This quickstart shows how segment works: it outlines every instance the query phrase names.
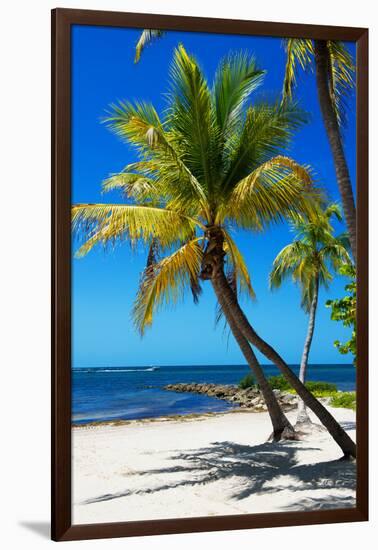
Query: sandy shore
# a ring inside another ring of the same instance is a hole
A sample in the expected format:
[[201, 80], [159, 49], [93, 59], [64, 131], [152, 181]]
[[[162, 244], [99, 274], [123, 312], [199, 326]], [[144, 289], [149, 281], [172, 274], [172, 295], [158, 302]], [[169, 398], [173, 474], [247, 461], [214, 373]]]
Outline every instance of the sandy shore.
[[[352, 507], [355, 503], [355, 464], [350, 462], [338, 462], [341, 452], [327, 432], [313, 434], [303, 442], [265, 443], [271, 427], [267, 413], [233, 412], [187, 420], [162, 420], [151, 422], [134, 422], [118, 426], [103, 425], [73, 428], [73, 523], [87, 523], [267, 512]], [[355, 412], [344, 409], [331, 409], [332, 413], [348, 431], [355, 438]], [[296, 412], [287, 414], [294, 421]]]

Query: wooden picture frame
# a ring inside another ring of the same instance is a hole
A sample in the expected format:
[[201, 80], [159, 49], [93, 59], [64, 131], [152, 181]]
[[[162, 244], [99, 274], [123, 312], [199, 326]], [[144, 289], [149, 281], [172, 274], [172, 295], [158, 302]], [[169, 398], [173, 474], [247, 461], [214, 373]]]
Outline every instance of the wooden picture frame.
[[[357, 28], [215, 19], [175, 16], [66, 9], [52, 10], [52, 539], [58, 541], [208, 531], [359, 521], [368, 520], [368, 379], [367, 375], [368, 355], [368, 29]], [[357, 492], [355, 508], [293, 512], [249, 514], [241, 515], [77, 525], [71, 524], [71, 219], [71, 82], [70, 33], [72, 25], [83, 25], [144, 28], [280, 37], [292, 37], [354, 41], [357, 46], [357, 231], [358, 248], [357, 269], [357, 335], [358, 361], [357, 376]]]

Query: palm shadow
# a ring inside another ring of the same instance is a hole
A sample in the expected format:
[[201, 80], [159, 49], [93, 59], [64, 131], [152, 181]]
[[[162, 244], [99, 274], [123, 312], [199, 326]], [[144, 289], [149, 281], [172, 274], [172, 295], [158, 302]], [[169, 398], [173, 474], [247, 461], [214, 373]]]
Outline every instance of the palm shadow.
[[132, 495], [145, 495], [176, 488], [202, 486], [218, 480], [232, 480], [232, 485], [238, 477], [237, 489], [231, 492], [229, 499], [240, 501], [254, 494], [267, 494], [287, 490], [301, 491], [315, 489], [333, 488], [354, 489], [356, 481], [356, 463], [337, 460], [312, 464], [298, 464], [297, 451], [301, 450], [301, 454], [308, 452], [317, 451], [321, 449], [305, 447], [295, 441], [286, 441], [278, 443], [265, 443], [253, 446], [237, 444], [229, 441], [213, 442], [210, 446], [174, 453], [170, 458], [174, 465], [137, 472], [128, 475], [143, 477], [148, 476], [155, 481], [161, 476], [169, 477], [170, 474], [181, 474], [179, 480], [166, 481], [152, 486], [135, 490], [127, 489], [119, 492], [100, 495], [81, 502], [80, 504], [90, 504], [107, 501]]
[[354, 508], [356, 506], [356, 502], [355, 497], [351, 496], [339, 495], [329, 495], [319, 497], [307, 497], [289, 505], [283, 507], [281, 511], [293, 511], [297, 510], [304, 511], [310, 511], [326, 509]]

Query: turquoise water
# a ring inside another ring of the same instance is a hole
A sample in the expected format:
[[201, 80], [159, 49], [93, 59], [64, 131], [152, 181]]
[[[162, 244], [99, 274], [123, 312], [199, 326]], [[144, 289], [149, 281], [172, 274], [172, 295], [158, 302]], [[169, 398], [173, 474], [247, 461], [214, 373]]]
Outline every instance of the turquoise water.
[[[81, 369], [74, 369], [72, 379], [72, 400], [73, 422], [77, 424], [93, 421], [123, 420], [183, 414], [210, 412], [220, 412], [233, 408], [231, 404], [213, 397], [186, 393], [179, 393], [162, 390], [165, 385], [182, 382], [201, 382], [225, 384], [237, 384], [243, 376], [250, 372], [249, 366], [241, 365], [214, 366], [129, 367]], [[308, 380], [325, 381], [335, 383], [340, 391], [350, 391], [355, 389], [355, 367], [351, 365], [310, 365], [308, 371]], [[263, 366], [267, 376], [280, 374], [274, 366]], [[294, 371], [298, 373], [298, 366], [290, 365]]]

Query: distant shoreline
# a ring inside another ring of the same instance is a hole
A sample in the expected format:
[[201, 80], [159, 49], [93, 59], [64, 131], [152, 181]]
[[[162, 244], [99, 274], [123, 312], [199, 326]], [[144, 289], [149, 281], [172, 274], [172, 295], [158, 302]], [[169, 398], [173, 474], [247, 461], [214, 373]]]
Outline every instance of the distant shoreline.
[[[82, 371], [86, 370], [90, 371], [106, 369], [115, 370], [123, 369], [154, 370], [174, 368], [203, 367], [213, 368], [217, 367], [221, 368], [234, 367], [243, 367], [248, 368], [248, 365], [244, 363], [232, 363], [220, 364], [216, 363], [212, 364], [202, 363], [197, 363], [195, 364], [183, 364], [161, 365], [127, 365], [111, 366], [105, 365], [94, 367], [72, 367], [71, 371]], [[353, 366], [353, 362], [349, 363], [309, 363], [308, 367], [348, 367]], [[271, 368], [275, 366], [273, 363], [262, 363], [260, 367], [267, 368]], [[289, 367], [298, 367], [298, 363], [289, 363]]]
[[[222, 411], [196, 412], [180, 414], [164, 415], [160, 415], [131, 419], [96, 420], [92, 421], [78, 423], [72, 422], [72, 429], [93, 428], [104, 426], [112, 427], [151, 423], [160, 421], [164, 422], [177, 421], [184, 422], [220, 416], [227, 414], [240, 413], [252, 413], [259, 414], [267, 411], [262, 395], [258, 390], [249, 388], [242, 390], [236, 386], [229, 386], [210, 384], [178, 384], [176, 385], [169, 385], [163, 389], [167, 391], [184, 392], [206, 394], [211, 397], [217, 399], [225, 400], [235, 405], [235, 407]], [[296, 409], [297, 400], [297, 396], [291, 393], [274, 390], [277, 398], [281, 406], [286, 412]], [[318, 398], [325, 405], [329, 405], [330, 401], [330, 397]], [[351, 392], [336, 392], [341, 395], [350, 393]]]
[[[235, 392], [240, 382], [251, 371], [247, 365], [231, 365], [229, 366], [216, 366], [164, 367], [148, 366], [144, 368], [98, 368], [72, 370], [72, 420], [74, 425], [104, 422], [125, 421], [150, 418], [186, 416], [192, 414], [221, 413], [236, 407], [238, 411], [240, 405], [249, 406], [244, 399], [240, 400], [230, 395], [230, 399], [225, 398], [213, 399], [222, 396], [217, 392], [165, 391], [170, 386], [201, 384], [201, 386], [212, 385], [220, 389], [233, 386]], [[355, 369], [354, 365], [344, 366], [316, 366], [310, 365], [307, 380], [320, 381], [334, 384], [339, 391], [355, 391]], [[278, 374], [277, 368], [265, 367], [265, 373], [268, 378]], [[293, 370], [297, 372], [298, 364]], [[257, 394], [250, 397], [256, 398]]]

